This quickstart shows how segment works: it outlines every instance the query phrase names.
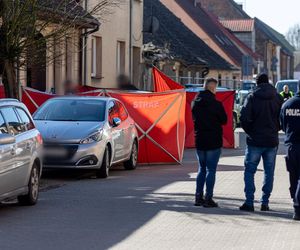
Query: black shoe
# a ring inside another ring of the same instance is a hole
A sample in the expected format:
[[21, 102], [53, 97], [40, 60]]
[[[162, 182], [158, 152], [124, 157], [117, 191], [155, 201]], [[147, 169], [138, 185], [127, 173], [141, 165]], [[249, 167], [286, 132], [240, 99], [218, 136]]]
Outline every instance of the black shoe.
[[243, 204], [239, 209], [242, 211], [254, 212], [254, 206], [253, 205], [251, 206], [252, 205]]
[[300, 221], [300, 207], [298, 206], [294, 206], [294, 213], [293, 220]]
[[300, 214], [296, 213], [294, 213], [293, 218], [293, 220], [298, 221], [300, 221]]
[[204, 201], [203, 196], [198, 196], [197, 194], [195, 198], [195, 202], [194, 206], [203, 206], [205, 202], [205, 199]]
[[261, 207], [261, 211], [267, 212], [265, 211], [270, 211], [270, 209], [268, 205], [262, 204]]
[[205, 202], [203, 206], [206, 208], [217, 208], [218, 206], [218, 204], [212, 199], [208, 199], [206, 200], [205, 201]]

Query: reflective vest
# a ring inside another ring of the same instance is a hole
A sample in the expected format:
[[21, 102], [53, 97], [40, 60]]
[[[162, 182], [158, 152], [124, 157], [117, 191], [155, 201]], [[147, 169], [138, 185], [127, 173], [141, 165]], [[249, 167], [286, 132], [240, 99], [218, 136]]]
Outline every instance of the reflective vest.
[[289, 91], [287, 95], [283, 90], [281, 93], [280, 91], [280, 95], [285, 99], [288, 99], [293, 97], [294, 95], [292, 91]]

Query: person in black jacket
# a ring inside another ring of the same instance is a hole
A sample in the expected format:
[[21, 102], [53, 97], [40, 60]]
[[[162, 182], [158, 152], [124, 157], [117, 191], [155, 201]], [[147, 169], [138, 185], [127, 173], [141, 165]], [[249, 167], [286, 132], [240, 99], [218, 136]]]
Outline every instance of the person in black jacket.
[[300, 86], [298, 86], [298, 92], [296, 96], [286, 101], [282, 108], [280, 117], [283, 131], [286, 133], [285, 143], [287, 147], [286, 166], [289, 173], [290, 181], [290, 191], [291, 197], [294, 202], [294, 220], [300, 220], [300, 90]]
[[[223, 143], [222, 135], [223, 135], [222, 125], [227, 124], [227, 116], [221, 102], [217, 101], [215, 95], [218, 82], [216, 79], [211, 78], [206, 80], [205, 87], [204, 85], [205, 90], [199, 93], [193, 102], [192, 109], [195, 131], [195, 138], [197, 151], [197, 155], [199, 162], [199, 168], [196, 185], [196, 189], [195, 206], [218, 207], [218, 204], [213, 199], [213, 191], [215, 183], [216, 171], [220, 156]], [[205, 183], [206, 185], [206, 190], [205, 199], [203, 196]]]
[[249, 94], [241, 110], [241, 125], [247, 135], [247, 145], [245, 159], [245, 169], [244, 176], [246, 201], [240, 208], [240, 210], [249, 211], [254, 211], [254, 198], [255, 188], [254, 177], [259, 163], [262, 157], [264, 166], [264, 182], [262, 190], [263, 194], [261, 200], [261, 211], [269, 211], [269, 200], [273, 187], [275, 165], [278, 146], [279, 142], [278, 133], [280, 129], [280, 123], [279, 119], [280, 111], [283, 101], [282, 97], [277, 92], [275, 88], [269, 83], [269, 77], [265, 74], [261, 74], [257, 79], [257, 87], [253, 92]]

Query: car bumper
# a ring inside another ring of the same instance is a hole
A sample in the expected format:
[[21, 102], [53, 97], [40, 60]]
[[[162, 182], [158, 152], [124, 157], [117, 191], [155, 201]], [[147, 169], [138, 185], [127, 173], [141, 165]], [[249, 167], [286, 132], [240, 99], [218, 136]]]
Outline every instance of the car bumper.
[[106, 147], [106, 141], [101, 141], [89, 144], [59, 144], [45, 145], [45, 151], [50, 147], [55, 147], [63, 149], [67, 151], [67, 156], [64, 158], [54, 157], [56, 156], [50, 157], [44, 157], [44, 168], [65, 168], [88, 169], [99, 169], [102, 164], [104, 154]]

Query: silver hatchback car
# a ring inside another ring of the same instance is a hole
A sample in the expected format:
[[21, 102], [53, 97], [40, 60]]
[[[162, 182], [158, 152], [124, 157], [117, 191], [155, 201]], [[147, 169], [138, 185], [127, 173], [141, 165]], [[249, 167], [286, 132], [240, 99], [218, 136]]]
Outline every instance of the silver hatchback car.
[[34, 115], [34, 119], [37, 126], [42, 135], [44, 143], [44, 168], [71, 168], [96, 170], [98, 178], [104, 178], [108, 177], [110, 167], [114, 164], [123, 163], [126, 170], [136, 169], [138, 153], [138, 136], [135, 123], [121, 102], [112, 98], [88, 97], [75, 97], [71, 96], [50, 99], [39, 108]]
[[42, 161], [41, 157], [42, 149], [42, 138], [33, 121], [25, 105], [17, 100], [11, 99], [2, 99], [0, 102], [0, 156], [1, 160], [0, 165], [0, 201], [2, 201], [17, 197], [19, 202], [24, 205], [33, 205], [38, 201], [39, 187], [39, 182], [42, 170]]

